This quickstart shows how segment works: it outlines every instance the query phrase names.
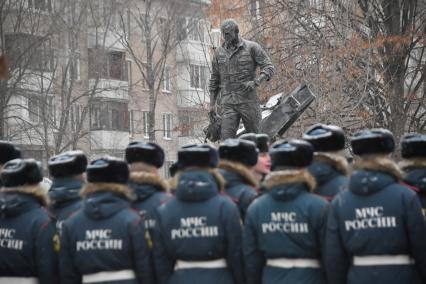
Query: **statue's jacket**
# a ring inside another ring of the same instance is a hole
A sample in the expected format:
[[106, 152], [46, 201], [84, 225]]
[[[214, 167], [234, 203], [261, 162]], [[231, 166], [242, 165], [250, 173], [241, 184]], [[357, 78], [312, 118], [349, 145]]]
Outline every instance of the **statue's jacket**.
[[265, 74], [268, 80], [274, 75], [274, 67], [268, 55], [258, 43], [249, 40], [239, 39], [238, 45], [235, 51], [231, 52], [226, 50], [224, 46], [221, 46], [216, 49], [212, 62], [212, 73], [209, 87], [210, 93], [216, 97], [219, 92], [221, 93], [221, 104], [239, 104], [251, 102], [259, 102], [259, 100], [256, 89], [251, 90], [247, 90], [244, 83], [255, 80], [256, 74], [256, 70], [258, 66], [261, 73]]

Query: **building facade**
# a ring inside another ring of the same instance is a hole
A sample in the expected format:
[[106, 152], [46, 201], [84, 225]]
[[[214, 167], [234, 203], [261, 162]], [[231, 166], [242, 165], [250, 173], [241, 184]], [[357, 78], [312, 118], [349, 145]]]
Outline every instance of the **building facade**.
[[0, 8], [3, 16], [1, 32], [1, 52], [8, 57], [10, 65], [10, 78], [0, 82], [2, 98], [0, 102], [1, 132], [2, 139], [14, 141], [21, 147], [26, 155], [45, 161], [52, 155], [67, 150], [80, 148], [92, 157], [108, 154], [123, 157], [124, 150], [128, 143], [135, 140], [156, 141], [166, 150], [166, 163], [163, 175], [168, 176], [168, 166], [175, 160], [178, 147], [184, 144], [198, 141], [202, 134], [200, 130], [206, 122], [205, 110], [208, 103], [206, 88], [209, 76], [210, 48], [209, 31], [210, 25], [203, 15], [203, 9], [211, 3], [204, 0], [165, 4], [161, 1], [108, 0], [86, 1], [55, 1], [49, 0], [35, 1], [9, 0]]

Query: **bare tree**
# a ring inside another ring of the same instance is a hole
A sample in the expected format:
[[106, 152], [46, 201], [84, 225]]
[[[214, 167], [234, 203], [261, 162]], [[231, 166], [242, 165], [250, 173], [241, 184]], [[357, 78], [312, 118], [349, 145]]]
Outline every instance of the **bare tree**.
[[[165, 84], [169, 84], [172, 78], [179, 78], [173, 75], [177, 73], [175, 59], [181, 42], [187, 36], [188, 30], [199, 29], [199, 25], [198, 21], [189, 21], [190, 17], [200, 17], [198, 4], [190, 4], [179, 1], [159, 1], [147, 0], [142, 3], [135, 1], [128, 1], [129, 13], [131, 21], [135, 25], [130, 25], [129, 36], [123, 37], [124, 42], [133, 61], [139, 76], [140, 80], [133, 84], [141, 89], [145, 89], [148, 95], [148, 135], [150, 141], [155, 141], [156, 137], [156, 131], [160, 130], [156, 124], [156, 119], [158, 100], [163, 92]], [[176, 104], [176, 102], [171, 102], [171, 104]]]
[[264, 98], [279, 92], [289, 93], [299, 82], [306, 81], [319, 97], [308, 114], [302, 117], [294, 128], [304, 128], [306, 124], [318, 121], [340, 124], [350, 131], [363, 127], [389, 127], [398, 139], [405, 131], [425, 131], [424, 91], [422, 92], [425, 76], [425, 45], [424, 41], [426, 20], [425, 4], [421, 1], [412, 0], [402, 1], [343, 1], [337, 0], [325, 1], [260, 0], [258, 1], [245, 1], [244, 15], [238, 15], [246, 21], [245, 35], [249, 37], [256, 38], [268, 48], [277, 67], [277, 72], [272, 85], [263, 92]]
[[[0, 12], [6, 16], [1, 18], [0, 30], [2, 42], [2, 51], [8, 56], [11, 63], [11, 75], [8, 81], [0, 81], [1, 101], [0, 106], [2, 137], [23, 143], [29, 148], [39, 145], [44, 153], [40, 158], [48, 159], [50, 155], [61, 152], [67, 149], [85, 148], [89, 150], [91, 128], [90, 117], [92, 104], [96, 103], [95, 97], [105, 91], [115, 91], [121, 87], [109, 86], [100, 84], [102, 65], [95, 60], [90, 61], [89, 51], [86, 46], [88, 25], [94, 22], [98, 12], [91, 1], [56, 1], [54, 8], [51, 1], [15, 1], [1, 1]], [[100, 37], [95, 44], [105, 48], [108, 26], [101, 32], [97, 32], [96, 36]]]

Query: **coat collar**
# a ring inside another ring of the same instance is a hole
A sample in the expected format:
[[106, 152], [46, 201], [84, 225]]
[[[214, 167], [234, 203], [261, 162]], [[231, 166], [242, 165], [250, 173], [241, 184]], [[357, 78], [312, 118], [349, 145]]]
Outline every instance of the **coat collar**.
[[155, 174], [144, 172], [132, 172], [130, 175], [130, 181], [139, 185], [146, 184], [152, 185], [158, 189], [160, 190], [158, 191], [166, 192], [168, 189], [168, 184], [159, 176]]
[[399, 163], [400, 168], [404, 170], [412, 168], [426, 168], [426, 158], [418, 158], [416, 159], [410, 159], [404, 160]]
[[305, 183], [308, 187], [310, 191], [314, 190], [316, 186], [316, 182], [314, 177], [305, 169], [298, 170], [293, 170], [273, 171], [267, 175], [263, 184], [265, 188], [270, 189], [277, 186], [287, 184], [301, 183]]
[[118, 194], [130, 200], [133, 200], [134, 198], [133, 194], [131, 190], [127, 185], [114, 183], [89, 183], [85, 185], [80, 194], [83, 198], [87, 198], [89, 194], [100, 192], [110, 192]]
[[39, 184], [35, 185], [28, 185], [16, 187], [3, 187], [0, 192], [15, 193], [22, 193], [27, 194], [33, 196], [39, 201], [42, 206], [48, 206], [50, 202], [49, 198], [46, 191], [42, 188], [43, 187]]
[[247, 184], [251, 186], [256, 187], [258, 183], [253, 173], [249, 168], [242, 164], [237, 162], [226, 160], [221, 160], [218, 167], [221, 169], [232, 172], [239, 175]]
[[402, 173], [400, 169], [396, 163], [389, 158], [388, 157], [380, 156], [376, 156], [378, 157], [366, 158], [361, 158], [354, 163], [354, 169], [365, 170], [369, 170], [373, 171], [384, 172], [391, 175], [392, 176], [399, 182], [402, 178]]
[[349, 173], [349, 168], [348, 163], [345, 157], [342, 156], [334, 153], [317, 152], [315, 153], [314, 154], [314, 160], [317, 161], [326, 163], [332, 166], [339, 172], [343, 175], [348, 175]]

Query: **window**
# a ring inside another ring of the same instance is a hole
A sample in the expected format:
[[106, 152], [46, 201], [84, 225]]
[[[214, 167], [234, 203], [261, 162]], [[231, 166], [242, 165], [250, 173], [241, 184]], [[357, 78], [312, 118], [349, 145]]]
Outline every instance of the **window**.
[[52, 96], [52, 98], [49, 101], [49, 107], [50, 121], [56, 129], [57, 126], [58, 128], [58, 121], [57, 114], [58, 114], [57, 110], [57, 106], [54, 101]]
[[210, 37], [211, 42], [209, 43], [214, 47], [219, 47], [221, 42], [221, 33], [220, 29], [212, 29]]
[[118, 130], [119, 128], [119, 111], [115, 109], [113, 109], [112, 108], [111, 113], [112, 129], [114, 130]]
[[201, 84], [200, 81], [200, 66], [190, 64], [190, 86], [193, 88], [200, 88]]
[[128, 72], [127, 68], [128, 64], [125, 59], [125, 52], [110, 51], [106, 51], [99, 49], [89, 49], [89, 58], [88, 62], [89, 66], [89, 78], [93, 79], [98, 77], [105, 79], [111, 79], [124, 81], [128, 81]]
[[171, 91], [171, 68], [169, 66], [165, 66], [164, 68], [163, 79], [163, 91]]
[[163, 138], [170, 139], [171, 139], [172, 120], [172, 114], [168, 113], [164, 113], [163, 116]]
[[130, 122], [129, 129], [130, 135], [132, 136], [134, 135], [136, 130], [135, 127], [135, 112], [134, 110], [130, 110], [129, 113], [129, 124]]
[[157, 34], [161, 40], [162, 46], [164, 48], [169, 48], [171, 41], [170, 37], [171, 35], [169, 26], [170, 26], [171, 23], [166, 19], [161, 17], [157, 19]]
[[80, 59], [78, 54], [76, 54], [76, 56], [74, 58], [70, 57], [69, 60], [69, 67], [67, 75], [69, 82], [69, 83], [82, 80], [81, 79], [80, 66]]
[[180, 134], [182, 137], [193, 136], [193, 127], [194, 127], [190, 112], [186, 111], [180, 111], [179, 114], [179, 124]]
[[129, 131], [130, 122], [129, 121], [129, 117], [128, 104], [120, 102], [112, 101], [94, 101], [91, 110], [91, 130], [104, 130], [125, 131]]
[[125, 54], [122, 52], [112, 52], [108, 54], [108, 58], [110, 65], [110, 78], [120, 80], [126, 78], [128, 74], [123, 74], [124, 69], [123, 67], [125, 63]]
[[186, 18], [178, 18], [177, 21], [176, 26], [177, 24], [177, 40], [180, 41], [186, 40], [188, 36], [186, 22]]
[[262, 12], [261, 9], [263, 5], [262, 5], [261, 1], [257, 0], [251, 0], [250, 7], [250, 13], [252, 17], [258, 20], [260, 20], [262, 16]]
[[148, 67], [147, 63], [143, 62], [142, 63], [142, 67], [143, 75], [141, 81], [140, 80], [142, 89], [147, 90], [149, 89], [149, 85], [147, 79], [148, 81]]
[[143, 114], [143, 133], [145, 138], [148, 138], [149, 136], [149, 113], [148, 111], [144, 111]]
[[28, 106], [29, 120], [34, 123], [38, 123], [42, 120], [40, 118], [42, 114], [42, 108], [41, 110], [42, 105], [40, 99], [37, 97], [33, 95], [32, 95], [28, 97]]
[[81, 112], [80, 105], [76, 104], [71, 106], [70, 111], [71, 130], [74, 132], [78, 132], [79, 128], [80, 121], [81, 117]]
[[190, 64], [190, 86], [193, 88], [200, 89], [204, 89], [206, 88], [208, 72], [208, 68], [203, 66], [196, 65]]
[[177, 27], [176, 31], [177, 35], [176, 36], [178, 41], [182, 41], [188, 39], [194, 41], [199, 41], [204, 42], [205, 40], [205, 22], [197, 18], [179, 18], [176, 23], [176, 27]]
[[95, 130], [100, 128], [101, 127], [100, 114], [100, 107], [92, 107], [91, 112], [91, 126], [92, 130]]
[[189, 18], [187, 22], [189, 39], [195, 41], [199, 41], [204, 42], [204, 30], [203, 21], [202, 21], [199, 19], [193, 18]]
[[27, 0], [28, 6], [28, 8], [32, 8], [35, 10], [47, 12], [51, 12], [53, 10], [52, 1], [54, 0]]
[[129, 60], [126, 61], [127, 67], [127, 77], [129, 84], [130, 88], [132, 85], [132, 62]]
[[5, 36], [5, 46], [6, 52], [9, 56], [13, 67], [41, 71], [51, 71], [53, 68], [53, 52], [51, 46], [50, 40], [39, 36], [18, 33], [20, 34], [10, 34]]

